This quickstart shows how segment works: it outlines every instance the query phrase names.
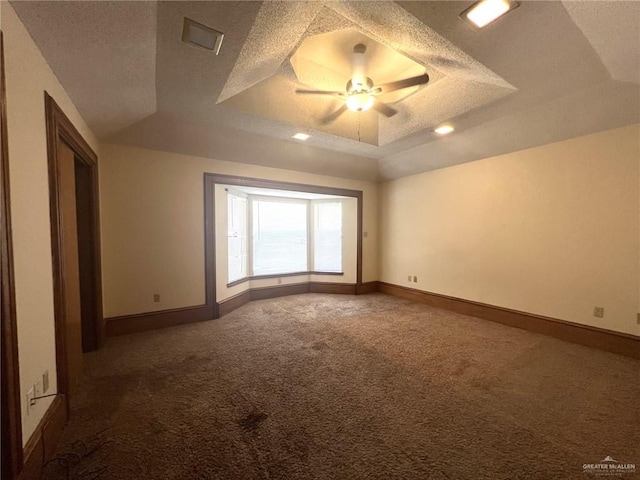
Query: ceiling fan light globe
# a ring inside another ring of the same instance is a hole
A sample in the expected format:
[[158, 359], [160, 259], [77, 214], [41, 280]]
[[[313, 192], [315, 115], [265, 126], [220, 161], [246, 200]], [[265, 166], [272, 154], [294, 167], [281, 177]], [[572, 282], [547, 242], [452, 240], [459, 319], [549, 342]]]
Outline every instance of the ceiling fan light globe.
[[363, 112], [369, 110], [373, 106], [374, 102], [374, 97], [367, 92], [359, 92], [351, 95], [347, 98], [346, 103], [348, 109], [355, 112]]

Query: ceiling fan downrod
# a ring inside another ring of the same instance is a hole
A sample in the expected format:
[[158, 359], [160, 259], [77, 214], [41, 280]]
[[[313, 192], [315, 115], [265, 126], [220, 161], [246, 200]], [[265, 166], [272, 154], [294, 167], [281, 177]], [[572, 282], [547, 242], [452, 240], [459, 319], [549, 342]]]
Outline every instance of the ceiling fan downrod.
[[[347, 85], [347, 90], [349, 93], [354, 92], [360, 92], [368, 90], [373, 86], [373, 82], [366, 76], [366, 61], [365, 57], [366, 47], [364, 44], [356, 44], [353, 49], [352, 69], [351, 88]], [[366, 84], [371, 83], [371, 86]]]

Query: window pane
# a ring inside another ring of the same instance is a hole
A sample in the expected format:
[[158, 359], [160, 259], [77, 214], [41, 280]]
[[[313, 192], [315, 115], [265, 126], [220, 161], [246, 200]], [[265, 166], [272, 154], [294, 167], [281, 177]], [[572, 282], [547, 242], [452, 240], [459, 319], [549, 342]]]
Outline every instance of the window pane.
[[228, 194], [228, 283], [242, 278], [247, 277], [247, 199], [233, 194]]
[[307, 203], [255, 200], [253, 204], [253, 275], [260, 275], [299, 272], [308, 270], [307, 263]]
[[342, 272], [342, 203], [333, 203], [317, 202], [315, 206], [314, 253], [314, 270], [318, 271], [335, 272]]

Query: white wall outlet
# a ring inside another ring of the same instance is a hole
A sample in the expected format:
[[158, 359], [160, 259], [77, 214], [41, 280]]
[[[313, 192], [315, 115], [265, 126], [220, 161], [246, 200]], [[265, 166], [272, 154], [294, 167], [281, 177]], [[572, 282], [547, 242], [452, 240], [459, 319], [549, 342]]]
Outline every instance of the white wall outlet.
[[412, 277], [410, 274], [408, 277], [408, 281], [411, 282], [412, 281]]
[[43, 374], [43, 378], [42, 382], [43, 386], [43, 393], [46, 393], [49, 389], [49, 372], [47, 369]]
[[604, 308], [602, 307], [594, 307], [593, 316], [597, 318], [603, 318], [604, 316]]
[[640, 325], [640, 313], [637, 313], [637, 324]]
[[363, 232], [363, 238], [367, 238], [368, 236], [368, 232], [364, 231], [366, 232]]
[[416, 283], [417, 283], [417, 276], [413, 276], [413, 282]]
[[153, 299], [154, 303], [159, 303], [160, 301], [160, 294], [156, 293], [153, 295]]
[[282, 278], [278, 278], [277, 280], [277, 284], [282, 284]]

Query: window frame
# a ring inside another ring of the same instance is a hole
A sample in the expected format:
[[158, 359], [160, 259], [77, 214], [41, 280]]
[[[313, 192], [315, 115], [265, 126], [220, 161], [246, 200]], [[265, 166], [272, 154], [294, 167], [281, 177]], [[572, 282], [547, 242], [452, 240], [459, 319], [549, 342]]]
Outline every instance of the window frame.
[[[340, 203], [344, 209], [343, 201], [347, 195], [334, 195], [334, 198], [328, 198], [308, 199], [273, 195], [249, 194], [242, 191], [226, 187], [227, 199], [230, 195], [244, 196], [247, 200], [247, 276], [229, 281], [227, 268], [227, 281], [226, 285], [228, 288], [252, 280], [308, 275], [324, 275], [343, 276], [345, 271], [342, 267], [339, 271], [319, 270], [315, 269], [315, 253], [314, 249], [315, 237], [315, 206], [320, 203]], [[287, 203], [304, 204], [306, 208], [307, 270], [299, 271], [272, 273], [255, 275], [254, 270], [254, 214], [255, 204], [261, 201], [279, 203]], [[341, 238], [344, 238], [344, 225], [341, 225]], [[343, 252], [341, 248], [341, 268], [343, 257]], [[303, 193], [303, 190], [290, 190]], [[276, 189], [265, 187], [260, 187], [267, 189]], [[228, 261], [228, 249], [227, 251], [227, 263]]]

